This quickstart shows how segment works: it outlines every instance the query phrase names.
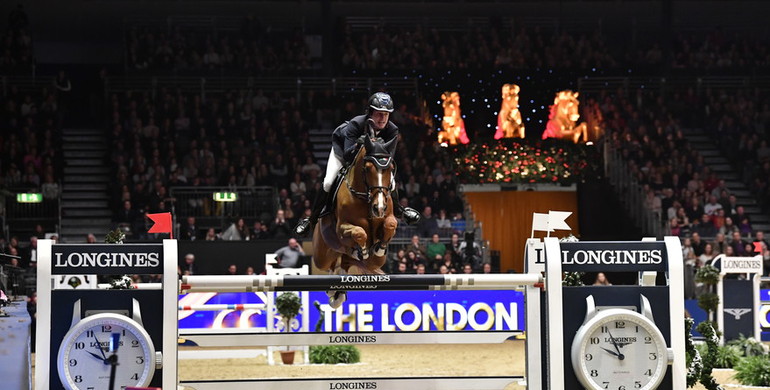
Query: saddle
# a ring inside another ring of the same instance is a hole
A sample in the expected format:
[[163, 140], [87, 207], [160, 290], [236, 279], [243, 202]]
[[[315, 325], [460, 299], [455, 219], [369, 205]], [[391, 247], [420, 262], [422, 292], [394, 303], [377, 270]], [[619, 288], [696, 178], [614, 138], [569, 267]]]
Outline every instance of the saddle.
[[350, 166], [345, 166], [339, 170], [331, 188], [330, 195], [326, 197], [326, 201], [319, 215], [319, 218], [326, 216], [326, 215], [334, 213], [336, 209], [336, 203], [337, 195], [341, 186], [343, 182], [343, 179], [347, 172]]

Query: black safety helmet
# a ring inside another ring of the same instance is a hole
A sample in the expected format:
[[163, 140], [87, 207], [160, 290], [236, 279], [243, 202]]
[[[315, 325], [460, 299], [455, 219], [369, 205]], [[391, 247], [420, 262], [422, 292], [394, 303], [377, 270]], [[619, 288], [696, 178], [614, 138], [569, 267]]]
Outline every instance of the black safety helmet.
[[370, 116], [372, 114], [372, 110], [381, 111], [385, 111], [391, 113], [394, 111], [394, 106], [393, 101], [390, 95], [386, 93], [382, 92], [377, 92], [371, 96], [368, 101], [368, 106], [366, 112], [367, 116]]

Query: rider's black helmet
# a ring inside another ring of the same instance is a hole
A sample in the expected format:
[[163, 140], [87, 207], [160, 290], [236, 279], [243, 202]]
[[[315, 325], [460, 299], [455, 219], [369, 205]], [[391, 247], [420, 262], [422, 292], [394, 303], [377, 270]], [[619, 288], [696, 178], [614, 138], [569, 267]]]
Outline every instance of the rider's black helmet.
[[389, 94], [382, 92], [377, 92], [370, 97], [368, 103], [367, 111], [366, 112], [367, 116], [371, 115], [372, 110], [380, 111], [393, 112], [394, 108], [393, 100]]

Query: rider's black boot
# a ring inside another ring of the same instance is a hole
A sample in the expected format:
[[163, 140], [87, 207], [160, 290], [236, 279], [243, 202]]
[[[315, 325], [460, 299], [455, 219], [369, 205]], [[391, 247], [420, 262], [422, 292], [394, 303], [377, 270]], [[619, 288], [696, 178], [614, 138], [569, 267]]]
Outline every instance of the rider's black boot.
[[408, 207], [404, 207], [400, 204], [397, 191], [393, 191], [394, 211], [394, 216], [405, 221], [409, 225], [413, 225], [419, 222], [422, 216], [418, 211], [412, 208]]
[[300, 220], [294, 230], [294, 232], [297, 236], [302, 237], [306, 236], [312, 230], [318, 219], [319, 215], [327, 201], [327, 192], [321, 189], [315, 199], [312, 211], [310, 216]]

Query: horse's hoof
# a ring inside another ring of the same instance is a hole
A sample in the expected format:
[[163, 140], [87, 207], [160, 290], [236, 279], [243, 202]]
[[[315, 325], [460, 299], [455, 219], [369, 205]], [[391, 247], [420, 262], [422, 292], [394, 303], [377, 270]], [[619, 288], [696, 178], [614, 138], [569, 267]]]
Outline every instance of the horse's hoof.
[[374, 247], [373, 252], [374, 256], [380, 257], [385, 256], [386, 252], [387, 246], [382, 244], [383, 243], [378, 242]]
[[346, 291], [326, 291], [329, 296], [329, 305], [334, 309], [339, 308], [346, 300]]

